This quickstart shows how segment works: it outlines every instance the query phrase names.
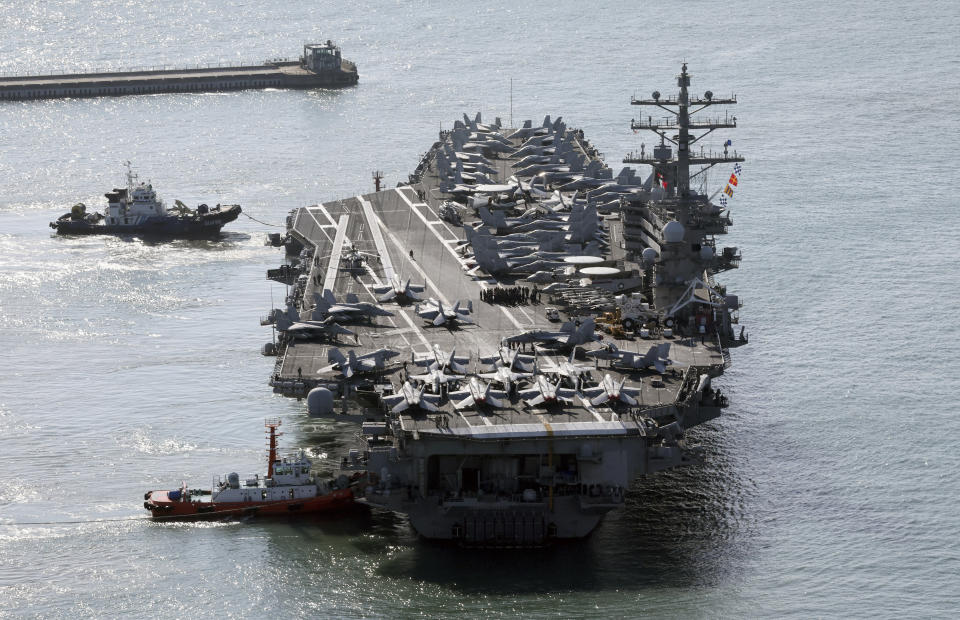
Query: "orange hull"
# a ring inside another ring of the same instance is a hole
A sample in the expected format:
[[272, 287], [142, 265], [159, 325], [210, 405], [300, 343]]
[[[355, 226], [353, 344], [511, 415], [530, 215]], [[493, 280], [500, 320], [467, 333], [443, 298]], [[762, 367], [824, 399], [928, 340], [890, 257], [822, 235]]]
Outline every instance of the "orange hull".
[[167, 491], [159, 490], [149, 492], [143, 507], [150, 511], [154, 519], [180, 519], [219, 518], [235, 516], [284, 516], [330, 512], [350, 507], [354, 502], [353, 492], [349, 488], [330, 492], [326, 495], [310, 498], [256, 502], [224, 502], [187, 500], [170, 500]]

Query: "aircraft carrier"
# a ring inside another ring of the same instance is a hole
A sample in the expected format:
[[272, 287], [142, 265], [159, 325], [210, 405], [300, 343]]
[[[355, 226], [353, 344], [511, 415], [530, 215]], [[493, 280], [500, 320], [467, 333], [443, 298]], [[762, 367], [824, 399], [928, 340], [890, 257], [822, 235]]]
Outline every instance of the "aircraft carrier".
[[631, 129], [656, 133], [660, 143], [624, 160], [653, 167], [645, 177], [626, 167], [615, 175], [581, 131], [567, 127], [560, 117], [509, 129], [465, 115], [431, 147], [407, 182], [395, 188], [294, 210], [287, 220], [287, 234], [272, 240], [287, 247], [288, 262], [267, 276], [289, 285], [285, 308], [274, 309], [261, 323], [273, 326], [275, 337], [263, 350], [279, 357], [270, 383], [278, 393], [306, 399], [310, 415], [356, 423], [358, 444], [341, 458], [340, 470], [356, 482], [361, 501], [406, 515], [420, 536], [471, 546], [522, 547], [587, 536], [607, 512], [619, 508], [635, 477], [702, 461], [684, 431], [719, 416], [728, 399], [711, 383], [730, 363], [730, 348], [746, 343], [745, 331], [737, 326], [740, 301], [715, 281], [714, 274], [739, 266], [739, 250], [717, 247], [716, 238], [732, 224], [728, 210], [710, 199], [705, 170], [744, 161], [734, 150], [709, 152], [696, 142], [717, 129], [734, 129], [735, 117], [700, 118], [702, 110], [736, 103], [736, 97], [691, 96], [690, 76], [684, 64], [675, 96], [632, 100], [631, 104], [666, 112], [667, 117], [633, 119]]

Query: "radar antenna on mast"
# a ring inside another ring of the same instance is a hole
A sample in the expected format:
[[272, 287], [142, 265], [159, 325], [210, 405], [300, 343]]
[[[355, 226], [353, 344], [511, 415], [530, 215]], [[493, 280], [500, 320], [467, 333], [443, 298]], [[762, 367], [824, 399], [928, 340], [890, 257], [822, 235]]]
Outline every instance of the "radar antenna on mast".
[[138, 178], [137, 175], [132, 172], [132, 165], [130, 161], [126, 159], [123, 163], [127, 169], [127, 182], [128, 188], [132, 188], [136, 179]]

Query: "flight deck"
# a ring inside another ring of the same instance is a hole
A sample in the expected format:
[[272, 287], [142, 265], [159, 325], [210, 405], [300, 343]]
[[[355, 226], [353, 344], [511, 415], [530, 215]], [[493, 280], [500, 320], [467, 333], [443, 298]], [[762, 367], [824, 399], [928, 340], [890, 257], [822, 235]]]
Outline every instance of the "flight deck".
[[[334, 387], [339, 378], [327, 355], [331, 347], [363, 353], [387, 348], [401, 353], [387, 362], [373, 381], [398, 386], [403, 376], [418, 371], [409, 364], [412, 355], [425, 356], [438, 346], [442, 351], [471, 356], [471, 371], [479, 358], [497, 354], [503, 337], [529, 330], [556, 330], [558, 326], [543, 314], [548, 302], [505, 305], [482, 301], [482, 289], [516, 286], [522, 278], [469, 274], [471, 264], [458, 249], [465, 243], [464, 229], [444, 220], [438, 211], [449, 196], [440, 190], [441, 181], [435, 168], [426, 171], [419, 183], [297, 209], [292, 216], [291, 234], [313, 253], [299, 298], [304, 316], [333, 273], [331, 290], [338, 301], [353, 293], [361, 302], [378, 303], [373, 287], [384, 284], [385, 275], [371, 228], [363, 215], [362, 200], [371, 204], [394, 271], [400, 279], [426, 285], [425, 295], [452, 307], [457, 301], [472, 303], [471, 324], [435, 327], [424, 322], [414, 311], [415, 303], [383, 304], [394, 316], [379, 316], [347, 325], [357, 336], [341, 336], [334, 342], [289, 341], [282, 355], [273, 382], [278, 391], [301, 397], [318, 384]], [[579, 397], [563, 408], [528, 407], [514, 394], [506, 408], [459, 410], [442, 406], [443, 418], [415, 409], [403, 417], [404, 428], [431, 433], [468, 434], [477, 438], [496, 438], [503, 432], [527, 431], [544, 434], [543, 420], [551, 420], [554, 433], [567, 431], [583, 433], [585, 421], [595, 430], [643, 433], [643, 423], [607, 406], [593, 406]], [[697, 373], [685, 374], [687, 367], [719, 375], [725, 363], [720, 343], [689, 337], [615, 339], [605, 335], [601, 343], [614, 343], [619, 350], [642, 354], [655, 344], [670, 343], [670, 357], [677, 367], [664, 374], [630, 372], [634, 380], [641, 379], [637, 405], [628, 411], [668, 412], [685, 384], [690, 391]], [[340, 217], [348, 216], [344, 241], [367, 258], [359, 268], [344, 263], [332, 253]], [[569, 356], [531, 345], [526, 350], [542, 363], [555, 365]], [[598, 379], [609, 373], [618, 382], [623, 374], [603, 360], [596, 360], [591, 375]], [[501, 180], [513, 175], [513, 158], [490, 159]], [[608, 224], [612, 248], [621, 248], [619, 220]], [[342, 402], [338, 410], [354, 413], [358, 405]], [[377, 414], [376, 408], [365, 407], [365, 416]], [[476, 220], [467, 216], [464, 224]], [[589, 150], [578, 143], [581, 152]]]

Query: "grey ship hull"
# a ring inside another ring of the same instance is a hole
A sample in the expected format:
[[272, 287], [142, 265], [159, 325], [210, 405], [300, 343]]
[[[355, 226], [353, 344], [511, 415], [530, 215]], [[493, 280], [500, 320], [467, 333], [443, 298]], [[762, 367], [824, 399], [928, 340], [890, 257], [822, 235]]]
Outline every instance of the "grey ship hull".
[[[401, 353], [362, 381], [395, 391], [409, 373], [403, 360], [429, 353], [433, 347], [481, 358], [497, 352], [502, 339], [524, 330], [556, 330], [543, 314], [544, 305], [558, 305], [569, 318], [589, 310], [578, 298], [543, 298], [542, 304], [499, 305], [482, 291], [516, 284], [519, 276], [466, 275], [472, 265], [459, 250], [465, 242], [465, 230], [443, 221], [441, 210], [451, 184], [439, 174], [437, 152], [451, 135], [443, 133], [411, 178], [411, 185], [300, 209], [288, 218], [288, 246], [304, 250], [287, 271], [295, 272], [291, 300], [303, 320], [311, 318], [312, 299], [332, 280], [331, 292], [339, 299], [350, 293], [375, 303], [371, 289], [385, 278], [379, 260], [367, 261], [364, 269], [344, 268], [331, 250], [334, 231], [365, 252], [376, 252], [360, 204], [369, 203], [394, 268], [401, 277], [424, 283], [429, 295], [472, 301], [474, 323], [453, 329], [426, 327], [408, 307], [386, 304], [395, 314], [347, 324], [357, 337], [311, 342], [280, 337], [278, 358], [271, 384], [277, 392], [306, 399], [310, 414], [362, 425], [358, 448], [342, 459], [341, 470], [348, 475], [361, 474], [360, 502], [407, 515], [412, 528], [423, 537], [474, 546], [512, 547], [539, 546], [554, 540], [583, 538], [596, 528], [606, 513], [621, 507], [634, 478], [701, 461], [699, 447], [689, 444], [682, 431], [719, 416], [725, 401], [710, 386], [710, 378], [721, 375], [728, 363], [729, 321], [722, 317], [724, 302], [702, 287], [693, 290], [693, 307], [707, 301], [721, 306], [718, 323], [701, 336], [669, 332], [658, 322], [651, 333], [604, 338], [621, 350], [640, 355], [649, 348], [670, 347], [671, 368], [658, 370], [645, 364], [626, 370], [598, 357], [581, 387], [626, 380], [635, 399], [602, 401], [579, 394], [562, 405], [525, 402], [514, 392], [499, 407], [456, 407], [441, 395], [437, 411], [412, 405], [396, 412], [378, 400], [370, 387], [330, 369], [328, 353], [334, 347], [360, 354], [384, 348]], [[608, 261], [616, 264], [631, 284], [643, 270], [644, 298], [670, 305], [685, 295], [681, 282], [709, 281], [713, 265], [690, 253], [702, 234], [692, 229], [685, 241], [663, 245], [664, 259], [650, 270], [636, 261], [643, 248], [626, 249], [627, 237], [636, 240], [626, 215], [604, 222], [601, 241]], [[702, 196], [679, 209], [638, 186], [632, 194], [639, 201], [634, 213], [659, 230], [675, 211], [684, 220], [688, 211], [705, 221], [714, 216], [701, 210]], [[488, 154], [494, 177], [503, 181], [515, 173], [513, 159]], [[592, 161], [599, 155], [578, 130], [564, 130], [577, 152]], [[569, 353], [540, 348], [538, 358], [541, 365], [565, 363]], [[671, 278], [655, 286], [658, 272]], [[582, 347], [596, 353], [597, 343]], [[663, 235], [651, 227], [651, 239]], [[349, 216], [343, 232], [337, 228]], [[476, 220], [467, 212], [467, 225]]]

